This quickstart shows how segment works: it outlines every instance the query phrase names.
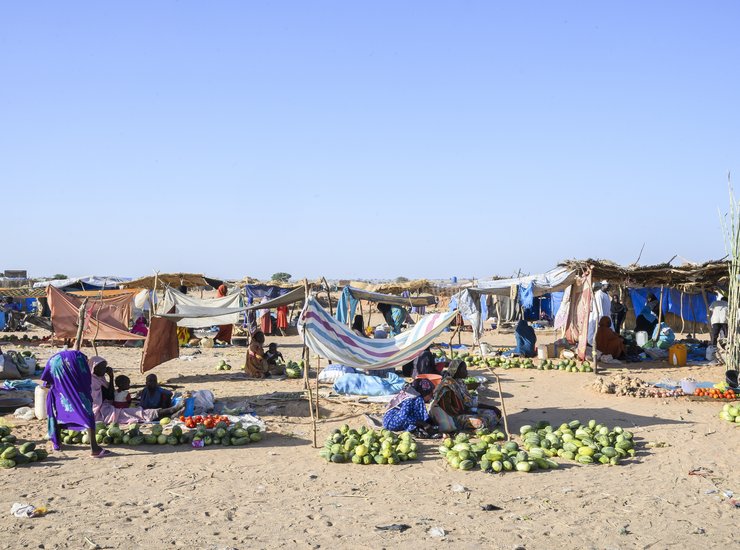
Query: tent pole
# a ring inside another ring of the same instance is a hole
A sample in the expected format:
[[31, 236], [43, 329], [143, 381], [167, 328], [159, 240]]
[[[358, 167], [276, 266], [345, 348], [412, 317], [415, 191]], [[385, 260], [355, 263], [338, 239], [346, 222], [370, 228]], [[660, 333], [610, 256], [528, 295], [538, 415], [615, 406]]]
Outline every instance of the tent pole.
[[[310, 362], [310, 353], [306, 345], [305, 329], [304, 331], [303, 338], [304, 347], [303, 351], [305, 356], [304, 371], [304, 386], [308, 393], [308, 401], [309, 409], [313, 430], [313, 444], [314, 448], [317, 448], [317, 431], [316, 420], [314, 412], [312, 391], [309, 378]], [[307, 303], [309, 293], [309, 288], [307, 279], [304, 279], [305, 299]]]
[[[662, 321], [662, 311], [663, 301], [664, 285], [661, 285], [660, 294], [659, 306], [658, 327], [658, 334], [660, 334], [660, 328]], [[651, 337], [652, 339], [652, 334]]]
[[[315, 403], [316, 417], [318, 421], [320, 419], [319, 396], [319, 375], [321, 367], [320, 356], [317, 356], [316, 376], [315, 389], [316, 393], [315, 398]], [[315, 429], [314, 431], [314, 440], [316, 441]]]
[[79, 352], [81, 345], [82, 341], [82, 337], [85, 325], [85, 310], [88, 300], [86, 296], [82, 302], [79, 308], [78, 313], [78, 325], [77, 332], [74, 344], [74, 349]]
[[329, 285], [325, 277], [322, 277], [322, 280], [325, 285], [328, 301], [330, 314], [333, 318], [333, 310], [331, 298]]
[[497, 383], [500, 401], [501, 401], [501, 406], [502, 414], [504, 425], [504, 430], [507, 437], [507, 441], [512, 439], [509, 431], [508, 424], [507, 414], [505, 405], [505, 401], [503, 393], [499, 376], [493, 371], [491, 371], [495, 378]]
[[681, 332], [683, 335], [685, 327], [685, 322], [683, 312], [683, 306], [684, 292], [685, 291], [681, 290], [680, 299], [680, 314], [682, 323], [681, 328]]
[[711, 322], [709, 305], [706, 294], [706, 291], [704, 287], [701, 287], [701, 292], [707, 314], [706, 315], [707, 325], [709, 328], [711, 334]]

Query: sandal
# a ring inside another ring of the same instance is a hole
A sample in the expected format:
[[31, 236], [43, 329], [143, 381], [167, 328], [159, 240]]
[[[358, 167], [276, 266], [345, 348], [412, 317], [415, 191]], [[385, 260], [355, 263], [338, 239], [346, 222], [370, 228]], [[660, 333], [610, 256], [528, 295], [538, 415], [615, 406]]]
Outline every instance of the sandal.
[[90, 459], [91, 458], [97, 459], [112, 455], [112, 453], [106, 449], [103, 448], [98, 454], [96, 454], [90, 455]]

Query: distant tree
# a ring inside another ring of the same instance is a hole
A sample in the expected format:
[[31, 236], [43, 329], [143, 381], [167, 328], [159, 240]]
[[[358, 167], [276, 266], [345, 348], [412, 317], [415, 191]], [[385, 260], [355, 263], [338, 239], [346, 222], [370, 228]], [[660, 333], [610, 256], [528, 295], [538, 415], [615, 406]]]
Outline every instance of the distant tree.
[[68, 279], [69, 278], [67, 275], [63, 274], [55, 274], [53, 277], [53, 279], [58, 280]]
[[284, 272], [277, 272], [279, 273], [274, 273], [271, 278], [272, 281], [283, 283], [286, 283], [291, 279], [292, 275]]
[[405, 277], [401, 276], [400, 276], [395, 279], [396, 284], [397, 283], [405, 283], [409, 282], [409, 279]]

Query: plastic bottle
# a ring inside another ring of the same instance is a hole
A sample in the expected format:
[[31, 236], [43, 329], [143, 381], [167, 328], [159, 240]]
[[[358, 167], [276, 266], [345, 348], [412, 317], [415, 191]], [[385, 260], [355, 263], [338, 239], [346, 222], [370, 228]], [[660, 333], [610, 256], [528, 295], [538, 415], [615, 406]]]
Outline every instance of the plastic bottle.
[[46, 402], [49, 389], [41, 385], [37, 385], [34, 391], [34, 413], [37, 419], [43, 420], [47, 418], [47, 409]]

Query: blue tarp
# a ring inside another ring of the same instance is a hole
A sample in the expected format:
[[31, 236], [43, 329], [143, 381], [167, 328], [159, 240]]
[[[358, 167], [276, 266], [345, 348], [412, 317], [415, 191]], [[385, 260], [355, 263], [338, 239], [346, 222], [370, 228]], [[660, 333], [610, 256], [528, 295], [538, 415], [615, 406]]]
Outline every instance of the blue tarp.
[[[701, 294], [683, 294], [683, 307], [681, 303], [681, 292], [678, 290], [665, 288], [663, 291], [663, 313], [671, 313], [683, 317], [684, 320], [691, 322], [695, 321], [704, 324], [708, 324], [707, 315], [707, 309]], [[640, 311], [645, 307], [647, 300], [647, 296], [650, 292], [660, 300], [660, 288], [641, 288], [637, 289], [631, 288], [629, 291], [635, 313], [635, 315], [639, 315]], [[716, 299], [716, 295], [707, 291], [707, 302], [711, 305]]]
[[526, 310], [532, 308], [534, 304], [534, 282], [530, 282], [527, 284], [520, 284], [518, 291], [519, 301], [522, 308]]
[[345, 287], [343, 290], [337, 305], [335, 317], [340, 323], [350, 325], [354, 319], [358, 303], [358, 300], [353, 297], [348, 287]]
[[248, 300], [248, 304], [254, 304], [254, 299], [258, 299], [262, 300], [266, 296], [270, 301], [289, 292], [294, 288], [285, 288], [272, 285], [263, 285], [260, 284], [256, 285], [246, 285], [245, 288]]
[[394, 373], [388, 373], [386, 378], [361, 374], [348, 374], [342, 375], [334, 384], [332, 389], [339, 394], [343, 394], [369, 396], [392, 395], [401, 391], [405, 384], [405, 380]]

